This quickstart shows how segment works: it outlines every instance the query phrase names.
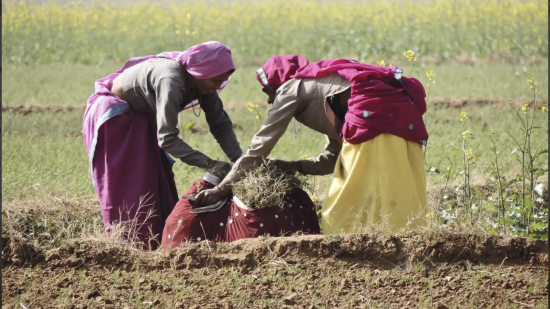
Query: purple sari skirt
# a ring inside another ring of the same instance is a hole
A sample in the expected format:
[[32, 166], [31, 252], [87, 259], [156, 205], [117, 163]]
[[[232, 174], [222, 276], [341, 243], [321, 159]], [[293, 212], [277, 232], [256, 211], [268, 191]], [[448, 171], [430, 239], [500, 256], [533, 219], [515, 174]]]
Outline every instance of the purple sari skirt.
[[123, 234], [126, 239], [142, 241], [144, 248], [155, 249], [159, 246], [166, 219], [170, 214], [178, 200], [178, 196], [172, 169], [174, 161], [167, 153], [158, 146], [156, 121], [154, 115], [136, 112], [125, 102], [111, 93], [101, 92], [90, 97], [83, 121], [83, 130], [84, 140], [89, 157], [90, 172], [101, 207], [104, 225], [109, 234], [117, 223], [122, 227]]

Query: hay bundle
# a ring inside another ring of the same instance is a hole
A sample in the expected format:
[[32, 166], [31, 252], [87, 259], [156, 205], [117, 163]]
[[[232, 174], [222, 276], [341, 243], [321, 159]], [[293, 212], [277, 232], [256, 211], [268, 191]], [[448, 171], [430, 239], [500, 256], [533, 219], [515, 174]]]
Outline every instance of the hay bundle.
[[304, 181], [294, 174], [288, 173], [284, 173], [272, 165], [264, 164], [258, 168], [248, 171], [241, 180], [234, 184], [232, 191], [244, 204], [253, 209], [260, 209], [268, 207], [283, 207], [284, 203], [283, 199], [286, 193], [293, 188], [302, 188], [306, 185], [306, 181]]

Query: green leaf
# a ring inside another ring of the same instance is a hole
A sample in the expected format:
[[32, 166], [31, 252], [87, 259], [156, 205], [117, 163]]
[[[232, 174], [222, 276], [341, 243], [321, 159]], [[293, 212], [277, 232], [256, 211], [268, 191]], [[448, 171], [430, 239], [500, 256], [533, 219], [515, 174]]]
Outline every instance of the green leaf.
[[531, 207], [532, 203], [531, 197], [528, 195], [526, 196], [525, 197], [525, 203], [524, 207], [528, 209]]
[[530, 226], [532, 230], [541, 230], [545, 228], [547, 226], [544, 223], [540, 222], [534, 222], [536, 223], [531, 223]]
[[184, 131], [188, 131], [192, 129], [194, 127], [195, 123], [195, 121], [191, 121], [187, 122], [184, 126]]

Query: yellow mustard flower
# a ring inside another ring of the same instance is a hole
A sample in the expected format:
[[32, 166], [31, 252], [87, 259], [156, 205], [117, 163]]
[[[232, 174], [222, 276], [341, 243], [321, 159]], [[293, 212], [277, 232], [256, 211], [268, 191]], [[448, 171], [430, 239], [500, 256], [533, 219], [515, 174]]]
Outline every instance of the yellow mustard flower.
[[404, 54], [410, 62], [416, 61], [416, 58], [414, 57], [415, 53], [411, 50], [409, 50], [404, 53]]
[[309, 157], [309, 154], [304, 154], [300, 157], [303, 159], [305, 159]]
[[459, 117], [457, 117], [457, 120], [461, 121], [459, 122], [464, 122], [467, 118], [467, 113], [465, 112], [461, 112]]
[[541, 109], [542, 112], [548, 112], [548, 107], [546, 106], [542, 106]]
[[466, 138], [467, 138], [472, 135], [472, 134], [470, 131], [466, 130], [462, 132], [463, 137]]
[[428, 70], [426, 73], [427, 76], [430, 81], [432, 81], [435, 76], [435, 75], [432, 70]]
[[260, 105], [255, 105], [251, 103], [248, 103], [247, 105], [247, 109], [251, 112], [252, 112]]
[[385, 62], [384, 60], [379, 60], [381, 61], [377, 61], [377, 65], [380, 66], [386, 67]]
[[468, 159], [471, 159], [473, 156], [473, 151], [471, 149], [467, 149], [465, 153]]
[[529, 108], [528, 104], [524, 104], [523, 106], [522, 104], [521, 110], [526, 112], [527, 110], [528, 112]]

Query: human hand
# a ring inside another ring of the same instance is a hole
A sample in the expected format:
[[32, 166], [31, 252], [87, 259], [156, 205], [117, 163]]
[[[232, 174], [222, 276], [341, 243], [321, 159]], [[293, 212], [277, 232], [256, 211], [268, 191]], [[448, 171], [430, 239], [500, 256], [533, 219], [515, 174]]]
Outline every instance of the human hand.
[[208, 189], [200, 191], [194, 198], [194, 201], [198, 204], [202, 206], [209, 206], [214, 204], [218, 202], [224, 198], [227, 194], [229, 192], [225, 192], [221, 190], [217, 186], [212, 189]]

